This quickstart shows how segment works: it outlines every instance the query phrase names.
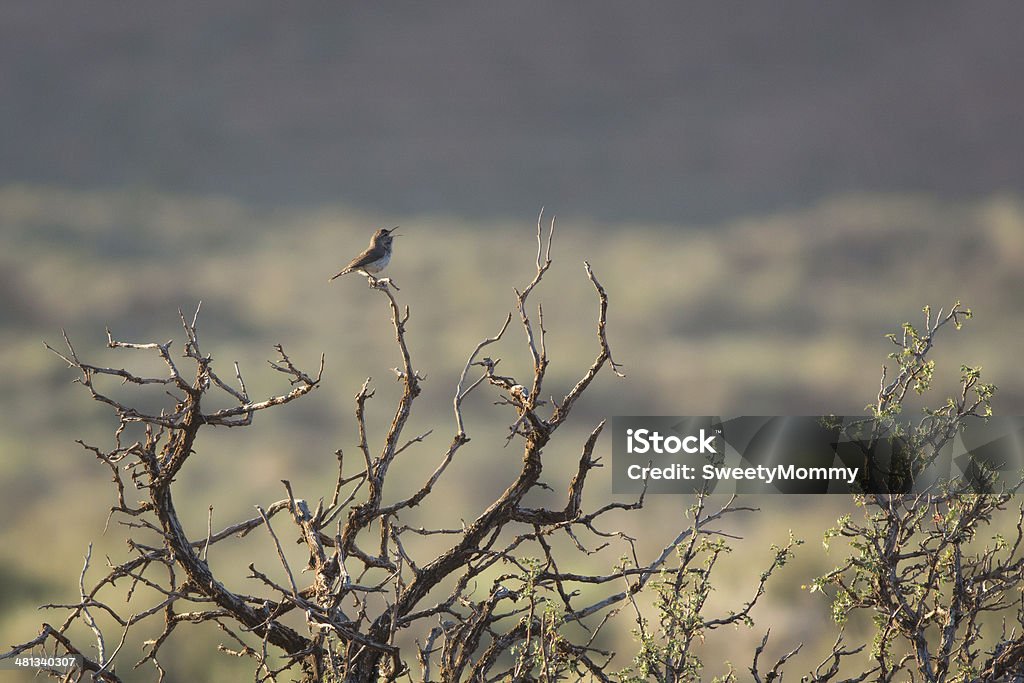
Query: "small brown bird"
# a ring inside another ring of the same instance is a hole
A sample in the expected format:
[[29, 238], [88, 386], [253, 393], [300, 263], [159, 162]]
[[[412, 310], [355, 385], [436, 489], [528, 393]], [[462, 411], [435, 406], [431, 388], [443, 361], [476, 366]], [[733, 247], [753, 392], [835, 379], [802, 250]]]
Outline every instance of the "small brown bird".
[[351, 272], [360, 272], [372, 280], [374, 275], [382, 271], [389, 263], [392, 253], [392, 246], [393, 238], [400, 235], [394, 233], [398, 226], [391, 229], [378, 229], [371, 238], [368, 248], [355, 258], [342, 270], [332, 277], [329, 281]]

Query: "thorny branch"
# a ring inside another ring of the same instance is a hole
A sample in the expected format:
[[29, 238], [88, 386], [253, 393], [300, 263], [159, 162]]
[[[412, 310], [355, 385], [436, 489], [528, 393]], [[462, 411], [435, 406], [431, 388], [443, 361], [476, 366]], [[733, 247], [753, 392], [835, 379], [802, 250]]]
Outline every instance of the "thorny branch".
[[[290, 662], [311, 671], [311, 641], [277, 619], [278, 615], [292, 608], [288, 604], [235, 592], [216, 579], [207, 561], [210, 546], [234, 536], [243, 536], [289, 505], [287, 500], [273, 503], [257, 518], [240, 522], [214, 534], [211, 526], [201, 538], [189, 538], [178, 517], [172, 495], [172, 482], [195, 451], [197, 434], [202, 427], [237, 427], [251, 424], [255, 413], [296, 400], [319, 386], [324, 368], [323, 355], [315, 377], [298, 369], [280, 344], [275, 347], [279, 356], [270, 366], [288, 377], [293, 389], [257, 402], [250, 399], [237, 364], [232, 365], [237, 387], [223, 380], [215, 370], [213, 358], [199, 350], [198, 307], [190, 322], [179, 310], [186, 341], [182, 357], [192, 365], [192, 379], [186, 379], [170, 351], [172, 343], [138, 343], [116, 340], [108, 329], [107, 346], [114, 350], [154, 351], [167, 369], [167, 377], [142, 376], [123, 368], [110, 368], [83, 362], [65, 333], [66, 352], [45, 346], [82, 374], [76, 381], [86, 387], [93, 399], [112, 407], [118, 419], [113, 448], [108, 451], [79, 442], [110, 468], [118, 499], [110, 512], [126, 516], [125, 528], [139, 530], [126, 538], [133, 557], [108, 568], [107, 574], [86, 591], [85, 574], [91, 555], [91, 546], [82, 572], [80, 603], [48, 606], [70, 610], [60, 627], [45, 626], [37, 644], [51, 643], [69, 653], [80, 653], [66, 636], [74, 623], [80, 619], [94, 633], [98, 658], [94, 667], [86, 666], [98, 679], [116, 680], [111, 663], [122, 647], [130, 625], [160, 613], [166, 619], [161, 635], [147, 644], [148, 652], [135, 666], [152, 661], [162, 680], [163, 672], [157, 657], [159, 648], [181, 622], [233, 620], [244, 630], [283, 651]], [[147, 413], [113, 396], [100, 381], [105, 376], [136, 385], [163, 385], [172, 390], [173, 407]], [[127, 579], [129, 597], [139, 585], [157, 592], [159, 602], [126, 618], [100, 597], [102, 592], [112, 590], [118, 579]], [[119, 646], [108, 657], [101, 628], [92, 615], [97, 609], [124, 628]], [[202, 408], [216, 390], [237, 405], [207, 413]], [[146, 497], [133, 505], [127, 498], [130, 489]], [[198, 611], [176, 612], [178, 605], [197, 605]], [[154, 545], [142, 532], [158, 534], [159, 541]], [[135, 441], [127, 443], [129, 433], [138, 435]]]
[[[251, 399], [237, 363], [230, 379], [217, 374], [212, 356], [201, 352], [197, 310], [190, 320], [179, 311], [189, 369], [171, 354], [172, 343], [121, 342], [108, 332], [107, 345], [114, 350], [155, 353], [167, 369], [166, 376], [143, 376], [128, 369], [84, 363], [65, 334], [66, 352], [46, 346], [75, 370], [93, 399], [112, 407], [120, 422], [110, 451], [82, 444], [110, 469], [118, 498], [111, 512], [125, 517], [131, 555], [88, 589], [83, 579], [79, 603], [59, 606], [70, 611], [65, 621], [21, 648], [37, 648], [48, 642], [73, 652], [67, 632], [79, 620], [94, 627], [97, 643], [105, 642], [92, 613], [99, 610], [126, 629], [141, 620], [162, 614], [165, 625], [136, 666], [151, 661], [162, 679], [159, 650], [181, 623], [215, 622], [232, 642], [225, 650], [255, 660], [257, 680], [271, 680], [298, 665], [305, 680], [392, 680], [407, 671], [399, 646], [402, 633], [425, 627], [418, 660], [426, 672], [451, 681], [470, 673], [486, 678], [520, 647], [530, 648], [538, 626], [523, 605], [556, 586], [567, 616], [543, 621], [550, 628], [605, 615], [628, 597], [621, 593], [588, 602], [574, 586], [593, 582], [593, 578], [569, 571], [571, 558], [554, 562], [554, 538], [560, 536], [583, 557], [628, 537], [599, 528], [600, 518], [612, 511], [638, 509], [643, 503], [606, 505], [588, 514], [583, 512], [586, 475], [601, 464], [593, 454], [604, 423], [597, 425], [586, 442], [563, 508], [555, 510], [524, 505], [527, 494], [542, 485], [543, 450], [605, 364], [620, 375], [606, 336], [608, 297], [588, 262], [584, 268], [598, 298], [597, 352], [591, 364], [561, 402], [539, 400], [549, 362], [543, 307], [533, 316], [528, 302], [552, 264], [553, 219], [545, 234], [542, 214], [537, 223], [536, 273], [526, 287], [515, 292], [515, 304], [533, 366], [532, 376], [524, 383], [495, 372], [500, 360], [481, 356], [484, 349], [501, 341], [513, 319], [509, 313], [497, 334], [478, 342], [464, 365], [453, 395], [455, 431], [422, 486], [404, 498], [389, 498], [386, 482], [396, 457], [410, 447], [426, 446], [432, 429], [411, 438], [403, 436], [424, 377], [416, 371], [406, 338], [411, 311], [400, 305], [389, 280], [370, 280], [370, 287], [384, 295], [401, 361], [395, 373], [402, 388], [389, 428], [379, 439], [370, 433], [366, 417], [374, 392], [368, 379], [355, 397], [359, 460], [356, 464], [337, 451], [339, 473], [328, 503], [308, 504], [285, 482], [287, 498], [257, 509], [258, 515], [215, 532], [210, 511], [206, 528], [189, 535], [176, 513], [172, 493], [174, 479], [194, 453], [200, 428], [249, 426], [257, 412], [293, 401], [320, 385], [324, 358], [315, 376], [298, 369], [280, 345], [270, 367], [288, 377], [292, 390], [260, 400]], [[484, 384], [494, 387], [513, 411], [508, 435], [523, 442], [522, 469], [498, 498], [473, 520], [446, 529], [400, 524], [399, 517], [424, 503], [470, 439], [462, 408], [465, 400]], [[216, 578], [207, 561], [211, 546], [261, 527], [270, 534], [281, 570], [271, 573], [253, 563], [248, 569], [253, 588], [243, 594]], [[147, 412], [113, 395], [99, 379], [106, 377], [137, 386], [165, 386], [174, 403], [158, 412]], [[284, 553], [282, 531], [271, 527], [271, 517], [287, 510], [307, 551], [312, 582], [305, 587]], [[151, 590], [158, 600], [126, 619], [104, 599], [120, 578]], [[603, 678], [593, 647], [558, 641], [544, 669], [551, 674], [553, 658], [572, 656]], [[649, 563], [609, 575], [608, 581], [629, 576], [641, 587], [667, 560], [670, 550]], [[529, 547], [549, 562], [533, 583], [536, 596], [525, 596], [520, 570], [527, 568]], [[113, 681], [112, 656], [101, 646], [93, 670]], [[204, 412], [213, 391], [234, 405]], [[448, 545], [428, 551], [408, 537], [443, 540]], [[305, 615], [305, 634], [296, 629], [291, 614]], [[598, 550], [584, 548], [587, 533], [598, 541]], [[129, 499], [132, 491], [143, 495], [137, 503]]]

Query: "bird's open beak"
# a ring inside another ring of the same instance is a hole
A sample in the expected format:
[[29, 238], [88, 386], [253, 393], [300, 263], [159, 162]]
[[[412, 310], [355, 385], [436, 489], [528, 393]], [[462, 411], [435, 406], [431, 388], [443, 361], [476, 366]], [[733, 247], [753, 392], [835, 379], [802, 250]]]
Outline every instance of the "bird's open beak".
[[396, 226], [390, 230], [392, 231], [390, 232], [391, 236], [403, 236], [399, 233], [393, 232], [399, 228], [399, 226]]

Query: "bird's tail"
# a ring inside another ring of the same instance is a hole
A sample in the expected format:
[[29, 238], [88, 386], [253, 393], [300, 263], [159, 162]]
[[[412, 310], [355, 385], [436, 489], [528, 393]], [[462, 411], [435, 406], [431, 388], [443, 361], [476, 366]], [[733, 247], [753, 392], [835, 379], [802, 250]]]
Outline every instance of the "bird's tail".
[[337, 278], [350, 272], [352, 272], [352, 268], [346, 268], [341, 271], [329, 279], [329, 283], [330, 282]]

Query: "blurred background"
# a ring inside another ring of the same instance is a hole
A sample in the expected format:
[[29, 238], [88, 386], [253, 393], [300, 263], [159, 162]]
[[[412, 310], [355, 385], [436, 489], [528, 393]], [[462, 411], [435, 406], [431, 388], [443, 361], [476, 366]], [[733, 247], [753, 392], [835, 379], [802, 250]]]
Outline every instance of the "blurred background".
[[[327, 279], [364, 247], [375, 226], [402, 225], [389, 273], [412, 310], [408, 340], [426, 383], [410, 431], [436, 431], [395, 473], [396, 497], [431, 472], [453, 429], [449, 399], [466, 358], [480, 338], [494, 334], [533, 269], [535, 220], [541, 206], [558, 217], [553, 268], [539, 292], [549, 329], [549, 392], [563, 395], [593, 358], [596, 303], [581, 264], [587, 258], [611, 296], [608, 339], [628, 378], [600, 377], [548, 454], [548, 483], [561, 492], [584, 437], [598, 420], [617, 414], [859, 414], [874, 397], [888, 346], [882, 335], [958, 299], [977, 314], [960, 332], [946, 331], [937, 346], [939, 392], [953, 386], [960, 363], [978, 364], [1000, 388], [994, 408], [1005, 415], [1024, 411], [1024, 376], [1018, 360], [1024, 328], [1024, 116], [1022, 4], [835, 2], [625, 4], [619, 3], [284, 4], [191, 1], [161, 4], [33, 2], [0, 5], [0, 398], [0, 641], [21, 643], [59, 615], [35, 610], [40, 603], [74, 601], [85, 547], [95, 542], [93, 574], [127, 555], [121, 527], [103, 528], [113, 497], [108, 470], [73, 441], [107, 446], [114, 422], [41, 342], [57, 345], [63, 327], [86, 362], [152, 370], [151, 359], [106, 350], [105, 327], [128, 341], [182, 341], [177, 311], [203, 305], [199, 320], [203, 344], [225, 374], [239, 360], [252, 396], [288, 390], [265, 362], [279, 342], [309, 371], [326, 353], [324, 384], [310, 396], [229, 433], [207, 430], [177, 487], [178, 507], [197, 537], [205, 534], [208, 506], [219, 529], [282, 497], [281, 478], [290, 478], [301, 497], [331, 496], [337, 447], [356, 452], [351, 399], [368, 375], [374, 378], [371, 426], [380, 438], [398, 391], [389, 368], [399, 365], [384, 299], [355, 275], [327, 284]], [[753, 614], [758, 626], [704, 644], [708, 663], [733, 658], [773, 626], [768, 655], [807, 642], [799, 672], [834, 635], [827, 600], [799, 588], [839, 560], [821, 551], [820, 534], [852, 505], [845, 499], [767, 497], [732, 529], [743, 536], [714, 606], [734, 609], [789, 528], [809, 541]], [[467, 410], [468, 444], [425, 519], [449, 525], [476, 516], [518, 469], [519, 453], [501, 446], [510, 415], [481, 393]], [[234, 680], [251, 668], [200, 643], [222, 638], [216, 630], [192, 629], [165, 646], [165, 660], [180, 652], [173, 680]], [[674, 535], [688, 501], [665, 495], [620, 524], [654, 550]], [[264, 536], [215, 550], [238, 591], [246, 563], [277, 571], [273, 547]], [[523, 375], [530, 363], [515, 328], [498, 352], [507, 373]], [[610, 499], [611, 478], [599, 469], [589, 481], [592, 506]], [[634, 652], [628, 619], [613, 634], [623, 668]], [[121, 668], [127, 680], [152, 680], [152, 670]], [[147, 633], [141, 625], [126, 646], [133, 657]]]

